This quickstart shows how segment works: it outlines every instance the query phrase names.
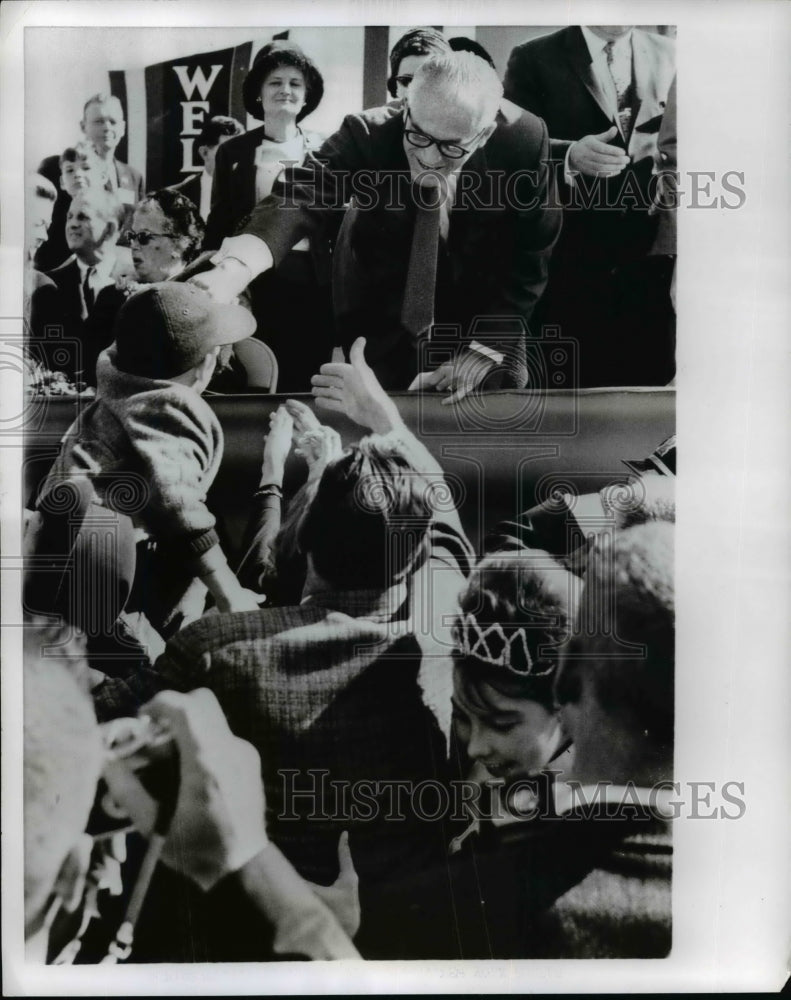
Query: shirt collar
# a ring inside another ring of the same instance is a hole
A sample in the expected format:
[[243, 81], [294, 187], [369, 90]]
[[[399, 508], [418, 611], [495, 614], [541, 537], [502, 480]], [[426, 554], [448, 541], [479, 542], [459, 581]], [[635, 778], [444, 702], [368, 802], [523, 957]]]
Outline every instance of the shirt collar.
[[[591, 56], [594, 61], [602, 56], [609, 41], [598, 36], [589, 27], [582, 25], [581, 29]], [[632, 28], [627, 33], [619, 38], [615, 41], [614, 48], [620, 48], [623, 46], [631, 47]]]

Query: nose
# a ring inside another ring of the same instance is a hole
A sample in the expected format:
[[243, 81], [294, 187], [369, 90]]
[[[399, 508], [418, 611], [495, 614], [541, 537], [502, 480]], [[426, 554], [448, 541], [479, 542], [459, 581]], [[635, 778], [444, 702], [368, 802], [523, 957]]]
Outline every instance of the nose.
[[420, 158], [426, 165], [440, 167], [444, 162], [444, 158], [436, 144], [433, 144], [420, 150]]
[[470, 758], [474, 760], [481, 760], [485, 759], [489, 756], [491, 749], [491, 743], [488, 737], [488, 731], [477, 723], [473, 722], [471, 726], [469, 742], [467, 748], [467, 752]]

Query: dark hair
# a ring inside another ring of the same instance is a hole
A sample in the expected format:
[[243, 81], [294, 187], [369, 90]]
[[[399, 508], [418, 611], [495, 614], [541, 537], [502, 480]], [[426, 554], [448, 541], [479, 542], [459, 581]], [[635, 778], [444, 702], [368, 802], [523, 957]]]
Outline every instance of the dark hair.
[[397, 77], [400, 64], [404, 58], [416, 55], [429, 55], [435, 53], [444, 53], [448, 51], [448, 42], [440, 32], [430, 27], [420, 27], [411, 30], [404, 35], [395, 43], [389, 55], [390, 73], [387, 83], [387, 87], [391, 97], [395, 98], [397, 93]]
[[50, 180], [41, 174], [36, 173], [28, 176], [27, 187], [28, 194], [34, 197], [49, 200], [47, 201], [55, 202], [57, 198], [57, 190]]
[[[509, 696], [535, 700], [551, 711], [554, 704], [553, 683], [562, 645], [569, 636], [577, 604], [579, 581], [549, 554], [540, 550], [526, 550], [521, 552], [494, 553], [484, 557], [474, 569], [460, 599], [460, 615], [454, 628], [456, 666], [477, 681], [484, 681]], [[502, 659], [508, 641], [510, 646], [507, 664], [486, 661]]]
[[[556, 685], [556, 699], [562, 703], [579, 701], [582, 693], [581, 673], [592, 679], [592, 689], [603, 710], [624, 722], [636, 735], [649, 737], [656, 744], [671, 747], [673, 735], [675, 647], [673, 525], [665, 521], [655, 521], [618, 531], [611, 547], [599, 542], [589, 557], [577, 631], [568, 646]], [[613, 621], [601, 620], [603, 608], [613, 608]]]
[[298, 530], [299, 547], [306, 555], [310, 553], [316, 573], [338, 590], [361, 589], [385, 590], [421, 564], [426, 554], [428, 529], [432, 516], [433, 484], [406, 459], [397, 446], [374, 435], [361, 440], [339, 459], [327, 466], [320, 480], [316, 494]]
[[453, 51], [467, 51], [472, 53], [483, 59], [494, 69], [496, 69], [495, 63], [486, 49], [478, 42], [465, 36], [457, 36], [448, 40], [448, 44]]
[[324, 86], [323, 77], [314, 63], [296, 44], [283, 40], [270, 42], [257, 53], [252, 66], [243, 83], [243, 103], [248, 113], [256, 119], [264, 121], [264, 114], [260, 100], [261, 86], [268, 75], [279, 66], [291, 66], [300, 70], [305, 78], [306, 90], [306, 103], [297, 116], [298, 122], [313, 112], [323, 98]]
[[233, 117], [217, 115], [206, 120], [196, 141], [196, 148], [205, 145], [211, 147], [216, 146], [222, 136], [236, 136], [244, 133], [244, 127]]
[[182, 256], [185, 263], [189, 263], [199, 255], [205, 234], [205, 225], [197, 208], [192, 201], [180, 192], [166, 188], [154, 192], [150, 192], [135, 206], [136, 210], [151, 202], [157, 204], [173, 228], [174, 235], [180, 238], [183, 247]]

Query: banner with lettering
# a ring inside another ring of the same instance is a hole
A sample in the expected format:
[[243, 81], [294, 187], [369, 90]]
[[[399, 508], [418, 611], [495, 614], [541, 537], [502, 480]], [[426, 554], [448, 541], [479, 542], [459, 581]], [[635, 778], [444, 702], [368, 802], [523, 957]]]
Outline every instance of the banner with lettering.
[[196, 140], [205, 119], [215, 115], [230, 115], [245, 125], [246, 115], [241, 96], [241, 87], [250, 65], [252, 42], [209, 53], [191, 55], [145, 68], [145, 91], [147, 115], [146, 172], [146, 186], [149, 191], [177, 183], [203, 167], [196, 146]]

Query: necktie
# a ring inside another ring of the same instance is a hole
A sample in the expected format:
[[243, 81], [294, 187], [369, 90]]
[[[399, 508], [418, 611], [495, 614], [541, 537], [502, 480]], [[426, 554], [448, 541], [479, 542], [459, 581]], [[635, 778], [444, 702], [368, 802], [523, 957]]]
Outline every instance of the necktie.
[[631, 48], [625, 45], [616, 50], [614, 40], [609, 40], [605, 47], [608, 68], [616, 90], [618, 109], [618, 115], [622, 133], [628, 143], [630, 134], [632, 114], [632, 92]]
[[90, 284], [90, 279], [95, 272], [95, 267], [88, 267], [82, 287], [83, 297], [86, 310], [86, 314], [90, 312], [95, 302], [95, 295], [93, 289]]
[[440, 218], [439, 197], [434, 204], [426, 208], [422, 203], [417, 205], [408, 269], [401, 314], [401, 322], [415, 341], [433, 324]]

